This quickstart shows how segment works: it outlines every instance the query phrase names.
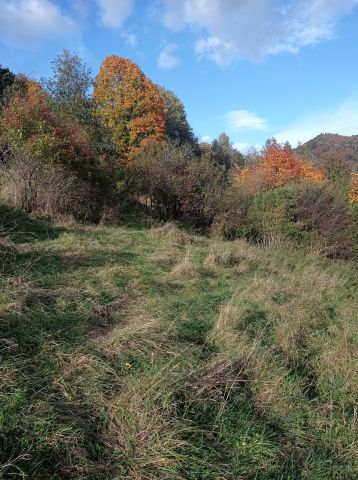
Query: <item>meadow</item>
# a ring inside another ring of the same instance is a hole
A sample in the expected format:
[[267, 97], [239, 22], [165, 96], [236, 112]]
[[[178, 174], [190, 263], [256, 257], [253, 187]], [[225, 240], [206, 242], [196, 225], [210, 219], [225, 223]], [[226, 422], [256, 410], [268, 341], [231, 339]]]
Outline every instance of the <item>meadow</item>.
[[228, 241], [202, 234], [174, 222], [160, 222], [135, 211], [115, 223], [83, 224], [67, 221], [50, 224], [3, 204], [1, 208], [0, 243], [0, 478], [55, 479], [212, 480], [267, 479], [354, 480], [358, 477], [357, 398], [358, 383], [357, 270], [352, 261], [327, 258], [315, 249], [276, 239], [264, 245], [251, 244], [243, 239]]

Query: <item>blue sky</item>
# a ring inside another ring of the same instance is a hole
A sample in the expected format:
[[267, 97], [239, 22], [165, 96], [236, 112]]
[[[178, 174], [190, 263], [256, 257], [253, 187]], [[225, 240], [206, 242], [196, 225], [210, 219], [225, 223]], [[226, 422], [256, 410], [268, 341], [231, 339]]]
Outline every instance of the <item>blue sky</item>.
[[88, 0], [0, 0], [0, 63], [16, 72], [23, 72], [37, 78], [49, 75], [50, 61], [65, 48], [78, 53], [96, 74], [103, 59], [108, 55], [114, 54], [132, 59], [155, 82], [175, 92], [184, 102], [189, 120], [198, 137], [210, 140], [225, 131], [239, 148], [244, 150], [249, 145], [260, 145], [268, 138], [274, 136], [280, 141], [288, 140], [295, 146], [299, 140], [303, 142], [322, 132], [338, 133], [347, 135], [358, 134], [358, 0]]

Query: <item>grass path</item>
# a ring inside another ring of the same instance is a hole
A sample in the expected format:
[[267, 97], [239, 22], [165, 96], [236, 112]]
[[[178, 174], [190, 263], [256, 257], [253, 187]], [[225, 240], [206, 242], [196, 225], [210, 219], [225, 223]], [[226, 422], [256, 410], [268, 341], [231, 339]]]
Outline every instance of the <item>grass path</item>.
[[3, 232], [0, 242], [0, 478], [59, 479], [178, 479], [207, 480], [266, 479], [356, 479], [358, 475], [357, 408], [358, 375], [357, 274], [352, 264], [320, 258], [315, 252], [298, 252], [288, 245], [252, 246], [243, 241], [224, 242], [188, 233], [171, 224], [151, 228], [139, 221], [117, 226], [49, 226], [1, 207]]

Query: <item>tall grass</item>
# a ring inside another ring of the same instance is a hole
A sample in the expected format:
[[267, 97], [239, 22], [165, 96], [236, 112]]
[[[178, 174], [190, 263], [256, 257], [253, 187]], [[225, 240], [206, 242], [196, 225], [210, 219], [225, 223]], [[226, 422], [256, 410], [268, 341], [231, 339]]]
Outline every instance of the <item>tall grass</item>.
[[0, 303], [1, 386], [0, 391], [0, 477], [39, 479], [213, 479], [356, 479], [358, 470], [357, 419], [358, 358], [357, 353], [357, 275], [352, 263], [322, 258], [318, 252], [298, 250], [286, 243], [257, 246], [241, 241], [225, 242], [187, 233], [174, 224], [150, 227], [137, 218], [118, 225], [81, 226], [74, 224], [54, 228], [8, 209], [2, 213]]

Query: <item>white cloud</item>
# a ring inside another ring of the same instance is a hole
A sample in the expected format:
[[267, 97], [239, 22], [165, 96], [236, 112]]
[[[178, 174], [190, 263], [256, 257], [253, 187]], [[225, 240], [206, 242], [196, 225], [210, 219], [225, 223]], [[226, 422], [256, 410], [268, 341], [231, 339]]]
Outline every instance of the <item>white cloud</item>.
[[129, 17], [133, 10], [134, 4], [134, 0], [95, 0], [100, 10], [101, 22], [104, 26], [112, 28], [120, 28], [126, 19]]
[[216, 37], [207, 37], [206, 39], [202, 39], [198, 40], [195, 46], [195, 50], [200, 56], [205, 55], [209, 56], [213, 60], [218, 64], [223, 66], [228, 64], [235, 55], [235, 52], [231, 44], [223, 41]]
[[334, 36], [340, 19], [358, 4], [358, 0], [207, 0], [162, 0], [164, 7], [163, 23], [172, 30], [179, 30], [185, 26], [196, 27], [202, 37], [197, 40], [195, 50], [201, 55], [205, 54], [220, 65], [228, 64], [236, 58], [244, 58], [252, 60], [256, 60], [270, 54], [277, 54], [283, 52], [296, 52], [303, 47], [328, 39]]
[[252, 130], [266, 130], [268, 126], [267, 120], [263, 118], [258, 116], [254, 113], [246, 110], [233, 110], [223, 115], [223, 118], [226, 122], [228, 127], [231, 131]]
[[180, 63], [180, 59], [175, 55], [176, 49], [177, 51], [177, 46], [173, 44], [167, 44], [162, 50], [157, 60], [157, 63], [160, 68], [165, 69], [171, 69], [175, 67]]
[[0, 35], [3, 41], [12, 46], [23, 48], [32, 48], [43, 38], [67, 37], [79, 34], [79, 29], [74, 20], [61, 12], [60, 8], [49, 0], [12, 0], [6, 1], [0, 0]]
[[200, 142], [203, 143], [211, 143], [212, 139], [212, 137], [208, 135], [203, 135], [205, 136], [200, 137]]
[[322, 133], [337, 133], [343, 135], [354, 135], [358, 134], [358, 97], [351, 97], [342, 103], [339, 107], [334, 110], [315, 113], [298, 121], [292, 125], [273, 136], [280, 142], [289, 141], [293, 147], [297, 146], [298, 142], [304, 142]]

